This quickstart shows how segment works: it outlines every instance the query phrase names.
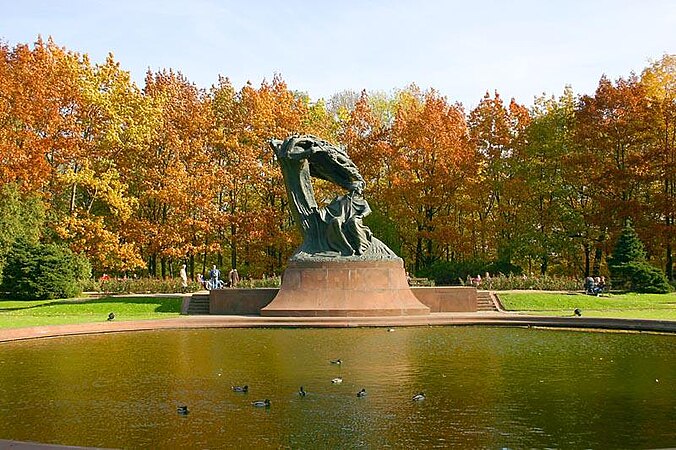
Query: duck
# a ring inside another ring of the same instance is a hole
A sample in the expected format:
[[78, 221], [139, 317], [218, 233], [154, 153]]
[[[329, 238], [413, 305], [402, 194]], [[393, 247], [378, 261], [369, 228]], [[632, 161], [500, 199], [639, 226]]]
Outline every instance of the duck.
[[184, 416], [189, 414], [189, 411], [187, 406], [183, 405], [177, 408], [177, 413]]
[[367, 394], [366, 390], [363, 388], [357, 393], [357, 397], [365, 397]]
[[298, 393], [301, 397], [305, 397], [307, 394], [307, 392], [305, 391], [303, 386], [300, 386], [300, 389]]
[[338, 384], [342, 383], [343, 380], [342, 377], [337, 377], [335, 378], [334, 378], [330, 381], [334, 384]]
[[393, 332], [396, 330], [393, 328], [388, 328], [387, 332], [388, 331], [389, 332]]
[[243, 385], [245, 386], [232, 386], [232, 390], [235, 392], [246, 393], [248, 392], [248, 385]]
[[412, 399], [414, 401], [421, 401], [426, 399], [425, 393], [421, 392], [413, 396]]
[[114, 312], [110, 312], [107, 318], [108, 321], [111, 321], [115, 319], [115, 316]]
[[271, 401], [268, 399], [264, 399], [266, 400], [262, 400], [251, 402], [252, 406], [257, 407], [266, 407], [266, 408], [271, 406]]
[[582, 315], [582, 311], [578, 308], [575, 308], [574, 313], [574, 315], [580, 317]]
[[342, 362], [341, 359], [334, 359], [336, 360], [331, 360], [330, 363], [333, 364], [339, 365], [343, 363]]

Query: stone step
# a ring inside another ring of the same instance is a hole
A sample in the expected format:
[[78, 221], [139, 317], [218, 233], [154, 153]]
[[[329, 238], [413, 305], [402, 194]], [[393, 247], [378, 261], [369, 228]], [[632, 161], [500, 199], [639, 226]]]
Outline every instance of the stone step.
[[486, 311], [497, 312], [498, 309], [489, 292], [487, 291], [477, 291], [477, 311]]
[[187, 312], [188, 315], [208, 315], [210, 308], [210, 300], [208, 294], [196, 294], [191, 297]]

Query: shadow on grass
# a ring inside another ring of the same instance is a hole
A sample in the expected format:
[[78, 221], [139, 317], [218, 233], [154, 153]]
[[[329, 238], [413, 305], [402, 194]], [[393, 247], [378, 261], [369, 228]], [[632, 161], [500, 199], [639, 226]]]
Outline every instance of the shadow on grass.
[[[97, 304], [143, 304], [147, 305], [156, 304], [157, 306], [153, 311], [160, 313], [176, 313], [180, 312], [182, 300], [181, 296], [173, 297], [155, 297], [151, 296], [143, 297], [126, 297], [122, 296], [118, 297], [104, 296], [106, 297], [94, 298], [66, 299], [58, 299], [35, 305], [25, 306], [0, 307], [0, 312], [4, 312], [24, 310], [30, 310], [60, 305]], [[21, 302], [21, 300], [10, 300], [13, 302]], [[28, 302], [34, 302], [34, 300], [29, 300]]]

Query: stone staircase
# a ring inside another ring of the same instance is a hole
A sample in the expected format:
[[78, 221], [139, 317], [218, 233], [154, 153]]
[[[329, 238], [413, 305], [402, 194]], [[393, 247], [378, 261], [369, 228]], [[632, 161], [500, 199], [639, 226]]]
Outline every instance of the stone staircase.
[[209, 307], [210, 303], [209, 294], [193, 294], [190, 301], [187, 311], [187, 315], [209, 315]]
[[477, 293], [477, 311], [482, 312], [497, 312], [499, 311], [492, 298], [489, 291], [483, 291], [479, 290]]

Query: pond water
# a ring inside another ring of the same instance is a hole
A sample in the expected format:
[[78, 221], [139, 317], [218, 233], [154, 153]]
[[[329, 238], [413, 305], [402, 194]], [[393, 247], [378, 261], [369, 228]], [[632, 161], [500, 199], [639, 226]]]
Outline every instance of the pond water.
[[[529, 329], [462, 327], [413, 328], [307, 329], [235, 329], [160, 331], [59, 338], [0, 344], [0, 438], [72, 445], [125, 448], [221, 448], [225, 447], [302, 448], [422, 448], [439, 447], [488, 448], [653, 448], [676, 447], [676, 337], [669, 335], [605, 333]], [[270, 409], [251, 407], [252, 400], [271, 399]], [[232, 392], [231, 385], [249, 385], [247, 394]], [[187, 405], [191, 413], [184, 417], [176, 413], [179, 405]], [[414, 402], [411, 397], [424, 390], [426, 400]], [[309, 394], [304, 398], [297, 394], [301, 384]], [[364, 387], [369, 395], [358, 399], [356, 393]], [[330, 383], [335, 376], [344, 378], [341, 384]], [[340, 366], [328, 361], [341, 358]]]

